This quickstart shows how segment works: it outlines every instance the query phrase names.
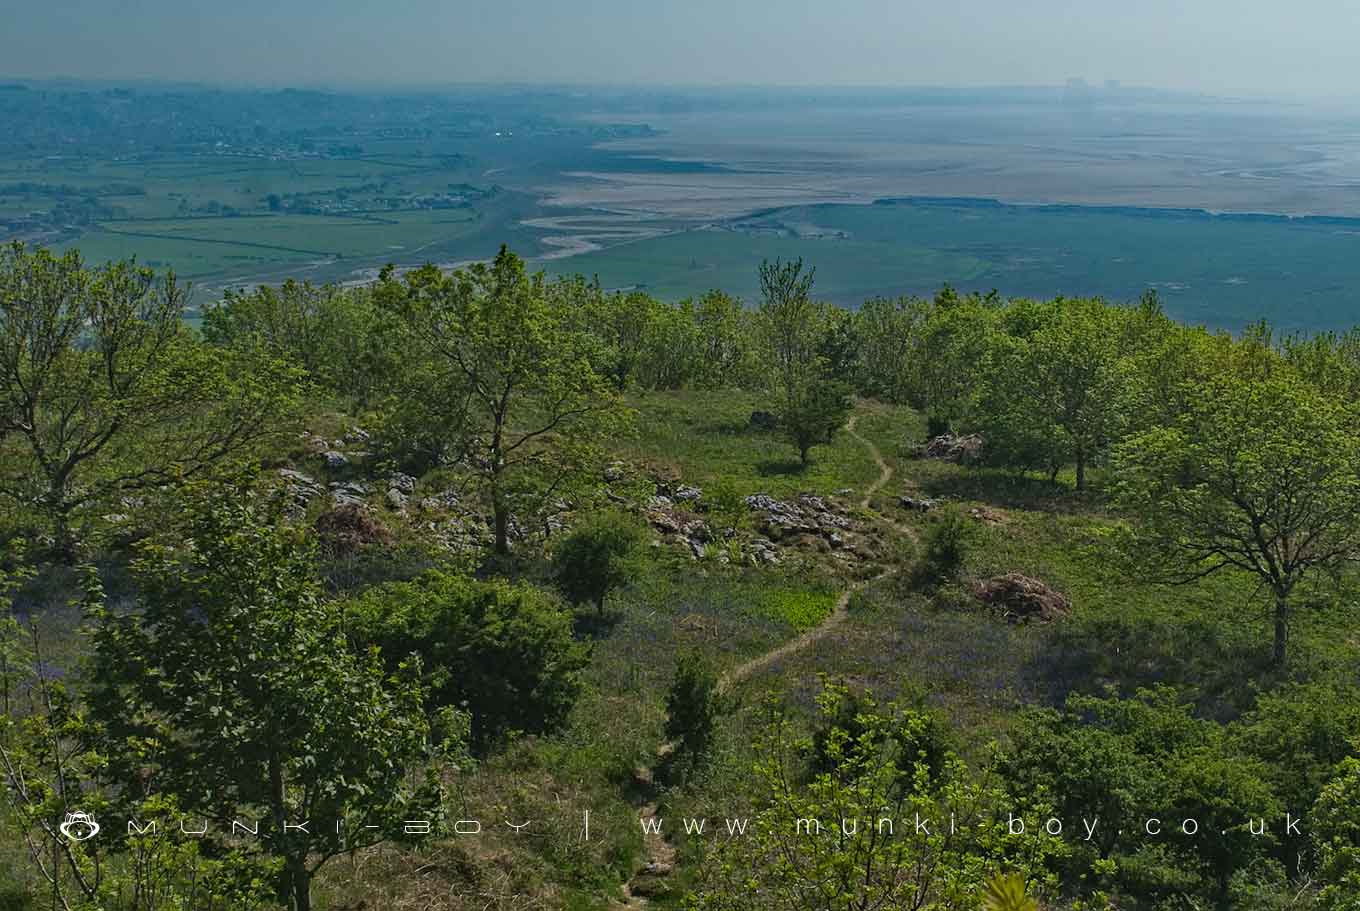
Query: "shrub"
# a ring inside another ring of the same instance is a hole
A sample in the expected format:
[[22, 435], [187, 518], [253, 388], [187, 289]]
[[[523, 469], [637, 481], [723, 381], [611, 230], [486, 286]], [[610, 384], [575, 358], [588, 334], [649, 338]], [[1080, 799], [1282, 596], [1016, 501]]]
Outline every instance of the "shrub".
[[553, 561], [559, 586], [567, 599], [577, 605], [593, 602], [600, 616], [604, 614], [605, 600], [610, 593], [623, 585], [636, 574], [638, 556], [644, 536], [641, 526], [629, 517], [611, 512], [591, 517], [574, 529], [557, 548]]
[[718, 678], [710, 663], [698, 652], [688, 652], [680, 658], [668, 695], [666, 707], [667, 715], [664, 731], [666, 739], [675, 744], [675, 751], [672, 755], [672, 770], [681, 770], [682, 774], [702, 766], [708, 757], [717, 720], [724, 710], [723, 700], [718, 692]]
[[946, 584], [956, 579], [962, 567], [973, 536], [973, 531], [968, 519], [957, 507], [949, 507], [943, 511], [939, 518], [930, 526], [925, 535], [922, 557], [913, 574], [913, 583], [920, 587], [931, 587]]
[[[843, 684], [827, 682], [821, 697], [822, 715], [814, 727], [811, 743], [810, 771], [814, 774], [834, 775], [847, 750], [879, 750], [889, 744], [894, 761], [902, 771], [898, 785], [904, 792], [910, 792], [918, 784], [918, 772], [924, 772], [927, 782], [937, 781], [953, 752], [953, 736], [946, 721], [934, 712], [895, 705], [883, 709], [868, 692], [850, 689]], [[872, 726], [880, 721], [887, 721], [880, 729]]]
[[1324, 885], [1319, 897], [1321, 907], [1331, 911], [1353, 907], [1354, 896], [1360, 895], [1360, 759], [1352, 758], [1345, 759], [1338, 767], [1335, 777], [1324, 788], [1313, 810], [1315, 846], [1318, 854], [1320, 877]]
[[927, 423], [926, 438], [929, 440], [947, 434], [951, 431], [951, 426], [948, 417], [933, 413], [927, 416]]
[[538, 734], [562, 724], [581, 688], [580, 673], [587, 661], [586, 650], [572, 639], [572, 619], [550, 595], [529, 585], [477, 580], [436, 571], [408, 583], [392, 583], [372, 588], [346, 606], [350, 636], [361, 646], [378, 646], [390, 668], [414, 654], [420, 658], [429, 693], [427, 709], [460, 706], [471, 712], [473, 740], [481, 747], [513, 729]]

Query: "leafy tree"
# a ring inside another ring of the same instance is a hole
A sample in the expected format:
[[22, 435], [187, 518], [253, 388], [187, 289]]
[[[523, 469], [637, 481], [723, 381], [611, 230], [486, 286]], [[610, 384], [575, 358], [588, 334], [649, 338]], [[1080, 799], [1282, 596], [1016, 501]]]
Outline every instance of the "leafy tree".
[[786, 409], [798, 400], [803, 391], [819, 374], [818, 347], [822, 339], [821, 313], [810, 297], [816, 269], [804, 270], [802, 259], [786, 263], [779, 261], [760, 263], [759, 274], [762, 297], [758, 313], [760, 327], [773, 373], [774, 384]]
[[692, 383], [701, 372], [701, 351], [692, 306], [687, 300], [676, 306], [668, 306], [657, 303], [644, 337], [643, 362], [640, 366], [639, 375], [643, 385], [649, 389], [673, 390], [682, 388]]
[[563, 722], [579, 694], [587, 651], [573, 640], [571, 616], [546, 594], [530, 585], [478, 580], [436, 571], [411, 582], [391, 583], [372, 588], [346, 605], [346, 623], [351, 640], [360, 648], [378, 647], [392, 673], [411, 656], [419, 658], [431, 710], [457, 706], [470, 712], [472, 737], [482, 746], [512, 729], [536, 734], [551, 731]]
[[1040, 456], [1054, 473], [1063, 464], [1075, 461], [1077, 490], [1085, 489], [1087, 467], [1121, 436], [1127, 420], [1126, 394], [1130, 369], [1121, 346], [1122, 311], [1096, 300], [1060, 300], [1051, 305], [1022, 304], [1011, 307], [1003, 316], [1003, 329], [1010, 330], [1006, 354], [990, 364], [983, 419], [991, 449], [1026, 467]]
[[743, 388], [756, 384], [755, 344], [749, 314], [744, 310], [740, 301], [719, 291], [710, 291], [702, 296], [694, 307], [692, 313], [696, 331], [699, 362], [698, 383], [707, 388], [734, 386]]
[[876, 298], [865, 303], [855, 314], [855, 330], [858, 340], [855, 374], [857, 383], [864, 394], [895, 403], [905, 404], [913, 400], [920, 368], [915, 359], [919, 354], [917, 347], [929, 309], [929, 303], [914, 297], [902, 297], [896, 299]]
[[1318, 855], [1318, 870], [1323, 886], [1319, 895], [1319, 906], [1326, 911], [1341, 911], [1353, 908], [1360, 897], [1360, 759], [1349, 757], [1338, 765], [1334, 777], [1324, 788], [1312, 811], [1313, 837]]
[[478, 264], [446, 276], [432, 266], [410, 273], [399, 290], [391, 277], [382, 293], [398, 298], [410, 329], [457, 384], [457, 394], [434, 403], [427, 420], [458, 442], [467, 464], [485, 483], [493, 517], [495, 551], [508, 554], [512, 516], [516, 508], [535, 510], [557, 496], [597, 460], [596, 443], [619, 428], [628, 415], [611, 383], [598, 366], [603, 359], [594, 336], [577, 328], [566, 300], [546, 287], [542, 275], [527, 276], [522, 260], [503, 247], [492, 265]]
[[296, 405], [300, 378], [292, 368], [253, 353], [215, 350], [194, 342], [182, 321], [186, 294], [170, 274], [161, 278], [126, 261], [88, 271], [74, 251], [58, 258], [44, 248], [31, 251], [17, 243], [0, 249], [0, 495], [18, 504], [36, 504], [51, 527], [60, 552], [73, 559], [79, 523], [119, 496], [147, 492], [204, 472], [224, 460], [249, 453], [262, 438], [279, 430]]
[[347, 647], [339, 607], [324, 602], [313, 569], [313, 555], [299, 529], [281, 524], [243, 490], [198, 494], [186, 503], [185, 528], [172, 539], [149, 542], [134, 568], [141, 595], [136, 610], [124, 613], [98, 609], [95, 641], [93, 710], [106, 724], [115, 747], [111, 769], [136, 792], [172, 796], [182, 811], [227, 827], [233, 819], [259, 817], [259, 844], [281, 864], [276, 896], [297, 911], [309, 909], [312, 877], [331, 857], [388, 839], [405, 818], [432, 818], [439, 808], [437, 786], [411, 780], [410, 773], [426, 752], [427, 726], [413, 669], [389, 677], [376, 651], [358, 655]]
[[[825, 740], [831, 771], [802, 775], [799, 761], [811, 751], [811, 742], [795, 733], [795, 723], [773, 705], [769, 721], [756, 744], [757, 804], [742, 837], [707, 840], [691, 907], [705, 911], [733, 911], [755, 907], [804, 911], [867, 911], [878, 908], [978, 909], [983, 901], [979, 885], [1006, 867], [1032, 879], [1041, 890], [1053, 887], [1044, 867], [1062, 845], [1031, 823], [1022, 834], [1009, 826], [1006, 811], [1035, 820], [1045, 818], [1046, 807], [1012, 800], [988, 770], [970, 770], [952, 756], [935, 782], [924, 762], [899, 752], [894, 708], [860, 715], [854, 731], [842, 730]], [[835, 716], [838, 694], [830, 687], [819, 700], [825, 720]], [[903, 779], [915, 782], [913, 787], [901, 788]], [[950, 825], [951, 817], [969, 824]]]
[[719, 679], [711, 664], [700, 654], [691, 650], [680, 657], [667, 697], [664, 733], [667, 740], [675, 746], [671, 766], [692, 772], [708, 760], [717, 721], [727, 708], [719, 692]]
[[849, 385], [828, 379], [821, 382], [811, 383], [802, 387], [793, 401], [787, 404], [780, 418], [780, 429], [798, 450], [801, 463], [807, 465], [812, 446], [831, 442], [836, 433], [845, 423], [853, 407]]
[[599, 328], [605, 333], [607, 346], [612, 355], [612, 364], [609, 371], [616, 390], [622, 393], [640, 373], [653, 331], [653, 324], [660, 316], [661, 305], [644, 292], [634, 292], [612, 294], [604, 299], [600, 312]]
[[[1283, 808], [1270, 786], [1268, 769], [1257, 758], [1235, 754], [1223, 726], [1195, 717], [1172, 689], [1140, 690], [1134, 698], [1070, 696], [1063, 710], [1036, 709], [1023, 712], [1012, 732], [1010, 748], [1000, 765], [1008, 781], [1020, 794], [1050, 794], [1059, 819], [1095, 820], [1089, 839], [1083, 828], [1071, 833], [1076, 875], [1100, 871], [1102, 859], [1114, 858], [1125, 889], [1146, 895], [1158, 891], [1140, 872], [1149, 866], [1180, 876], [1179, 889], [1222, 901], [1235, 874], [1269, 857], [1277, 845], [1273, 832], [1253, 833], [1252, 819], [1282, 819]], [[1119, 825], [1121, 820], [1163, 820], [1162, 832], [1154, 833]], [[1186, 838], [1185, 820], [1194, 820], [1195, 838]]]
[[[160, 796], [129, 800], [121, 792], [121, 781], [106, 761], [107, 728], [80, 698], [79, 690], [56, 676], [37, 622], [22, 624], [9, 613], [11, 592], [34, 573], [21, 563], [14, 569], [0, 568], [0, 793], [7, 811], [6, 830], [22, 847], [24, 861], [55, 909], [97, 907], [105, 911], [172, 911], [258, 907], [270, 893], [261, 886], [259, 866], [233, 852], [211, 859], [201, 854], [197, 840], [172, 839], [167, 831], [121, 835], [107, 821], [122, 815], [141, 820], [166, 817], [177, 812], [173, 800]], [[93, 841], [74, 841], [63, 836], [60, 826], [78, 812], [106, 821], [106, 835]], [[30, 907], [31, 890], [24, 890], [16, 908]], [[87, 584], [92, 595], [99, 593], [96, 582]]]
[[1260, 381], [1223, 377], [1206, 381], [1173, 426], [1142, 432], [1119, 448], [1116, 459], [1117, 499], [1131, 514], [1134, 552], [1150, 558], [1169, 582], [1187, 583], [1225, 569], [1239, 570], [1258, 579], [1273, 597], [1274, 662], [1285, 663], [1293, 596], [1298, 587], [1318, 575], [1338, 572], [1353, 560], [1360, 537], [1354, 517], [1360, 506], [1360, 442], [1350, 409], [1283, 371]]
[[1231, 739], [1237, 750], [1261, 760], [1267, 768], [1272, 789], [1288, 809], [1299, 815], [1316, 801], [1323, 787], [1333, 776], [1339, 763], [1354, 753], [1353, 739], [1360, 734], [1360, 693], [1355, 686], [1327, 679], [1302, 683], [1290, 683], [1259, 695], [1253, 708], [1232, 724]]
[[962, 298], [947, 286], [933, 300], [927, 317], [921, 323], [909, 322], [919, 326], [919, 331], [912, 336], [912, 353], [910, 357], [911, 394], [908, 401], [920, 410], [950, 426], [958, 426], [970, 417], [987, 363], [987, 356], [999, 309], [997, 301], [972, 295]]
[[228, 290], [222, 301], [203, 311], [203, 335], [211, 344], [246, 349], [259, 348], [288, 363], [300, 367], [321, 387], [365, 407], [375, 402], [388, 385], [388, 378], [402, 369], [405, 340], [374, 302], [371, 289], [295, 282], [291, 279], [276, 287], [262, 285], [249, 292]]
[[973, 526], [961, 509], [951, 506], [932, 522], [926, 532], [921, 560], [913, 571], [913, 583], [926, 587], [942, 585], [954, 581], [962, 569], [970, 545], [974, 539]]
[[773, 371], [772, 385], [778, 398], [778, 411], [781, 430], [798, 449], [801, 463], [807, 464], [811, 446], [829, 441], [850, 411], [849, 387], [829, 374], [827, 361], [822, 352], [828, 337], [829, 318], [827, 312], [811, 300], [810, 294], [815, 270], [805, 271], [800, 259], [792, 262], [763, 262], [760, 267], [762, 298], [758, 318], [767, 356]]
[[603, 617], [607, 595], [629, 582], [637, 575], [644, 532], [640, 525], [624, 515], [610, 512], [591, 517], [579, 524], [557, 545], [552, 557], [557, 581], [567, 599], [575, 604], [593, 603]]

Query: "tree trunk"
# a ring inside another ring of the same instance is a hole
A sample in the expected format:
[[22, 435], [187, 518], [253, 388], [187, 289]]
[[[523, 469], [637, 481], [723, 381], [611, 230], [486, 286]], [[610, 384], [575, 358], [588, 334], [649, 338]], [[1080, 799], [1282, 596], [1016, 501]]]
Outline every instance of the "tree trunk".
[[67, 500], [67, 484], [64, 478], [52, 482], [46, 497], [46, 507], [51, 519], [56, 553], [65, 565], [74, 565], [76, 561], [76, 541], [70, 526], [71, 507]]
[[306, 862], [304, 858], [294, 865], [290, 863], [292, 868], [289, 872], [291, 882], [293, 911], [310, 911], [311, 907], [310, 896], [310, 882], [311, 874], [306, 868]]
[[1274, 616], [1274, 636], [1273, 663], [1275, 667], [1281, 667], [1286, 663], [1288, 636], [1288, 610], [1287, 595], [1277, 594]]
[[502, 499], [497, 495], [493, 499], [493, 503], [495, 542], [495, 552], [499, 555], [509, 555], [508, 533], [509, 512]]
[[1085, 480], [1086, 456], [1084, 450], [1078, 449], [1076, 456], [1076, 490], [1081, 491], [1085, 489]]

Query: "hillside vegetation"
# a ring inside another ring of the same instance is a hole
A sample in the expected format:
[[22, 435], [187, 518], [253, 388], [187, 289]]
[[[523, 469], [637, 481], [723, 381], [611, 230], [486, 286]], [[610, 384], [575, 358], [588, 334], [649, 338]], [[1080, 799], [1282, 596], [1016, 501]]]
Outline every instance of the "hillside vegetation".
[[228, 295], [191, 327], [174, 277], [13, 244], [0, 255], [0, 753], [0, 908], [29, 909], [856, 909], [1348, 909], [1360, 906], [1360, 664], [1354, 608], [1360, 540], [1360, 335], [1279, 336], [1262, 323], [1233, 336], [1171, 321], [1153, 293], [1133, 305], [956, 294], [868, 301], [854, 313], [818, 302], [813, 272], [800, 261], [751, 263], [761, 293], [747, 303], [717, 291], [674, 305], [578, 279], [532, 275], [512, 252], [450, 274], [430, 266], [353, 288], [292, 283]]

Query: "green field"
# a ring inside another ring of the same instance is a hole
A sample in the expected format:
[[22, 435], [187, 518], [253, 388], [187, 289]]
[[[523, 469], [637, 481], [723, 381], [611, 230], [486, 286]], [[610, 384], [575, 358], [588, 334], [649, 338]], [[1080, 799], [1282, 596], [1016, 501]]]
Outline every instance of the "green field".
[[751, 300], [758, 294], [753, 263], [768, 257], [801, 257], [817, 267], [817, 290], [822, 297], [851, 307], [874, 295], [929, 294], [947, 282], [965, 290], [997, 290], [1008, 296], [1100, 295], [1113, 300], [1133, 300], [1150, 288], [1157, 289], [1172, 316], [1234, 330], [1262, 317], [1281, 327], [1315, 330], [1350, 326], [1360, 312], [1360, 228], [1347, 224], [1253, 222], [1149, 211], [1137, 213], [1095, 209], [903, 203], [864, 206], [831, 205], [787, 208], [732, 222], [720, 229], [695, 230], [613, 247], [552, 264], [554, 270], [597, 275], [607, 286], [640, 287], [672, 300], [718, 287]]

